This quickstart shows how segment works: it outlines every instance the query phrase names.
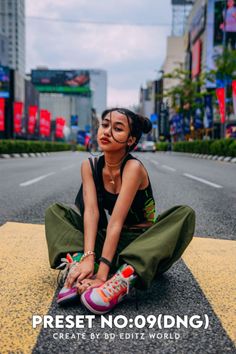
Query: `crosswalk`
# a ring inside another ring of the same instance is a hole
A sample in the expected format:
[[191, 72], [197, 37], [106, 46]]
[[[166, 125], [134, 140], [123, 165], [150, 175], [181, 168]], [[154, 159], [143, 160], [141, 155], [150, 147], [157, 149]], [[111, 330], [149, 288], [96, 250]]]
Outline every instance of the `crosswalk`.
[[[56, 288], [56, 280], [57, 272], [50, 270], [43, 225], [28, 224], [9, 222], [0, 227], [0, 282], [1, 286], [0, 299], [0, 353], [31, 353], [36, 343], [41, 327], [32, 328], [32, 315], [46, 315], [52, 303]], [[236, 344], [236, 271], [236, 241], [222, 240], [210, 238], [195, 237], [182, 257], [184, 261], [198, 283], [231, 340]]]

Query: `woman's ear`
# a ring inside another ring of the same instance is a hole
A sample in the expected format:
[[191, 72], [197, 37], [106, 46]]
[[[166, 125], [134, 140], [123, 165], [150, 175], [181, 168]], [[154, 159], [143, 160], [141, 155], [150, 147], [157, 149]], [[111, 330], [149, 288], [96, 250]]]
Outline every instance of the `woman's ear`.
[[136, 140], [136, 137], [134, 137], [130, 136], [128, 140], [128, 146], [130, 146], [134, 144]]

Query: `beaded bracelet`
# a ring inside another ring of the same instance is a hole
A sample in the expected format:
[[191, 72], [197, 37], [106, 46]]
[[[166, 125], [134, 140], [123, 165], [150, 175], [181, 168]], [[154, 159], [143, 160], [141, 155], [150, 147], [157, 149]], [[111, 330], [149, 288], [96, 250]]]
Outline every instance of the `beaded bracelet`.
[[88, 252], [84, 253], [79, 262], [80, 263], [81, 262], [87, 257], [91, 255], [97, 256], [96, 255], [94, 251], [86, 251]]

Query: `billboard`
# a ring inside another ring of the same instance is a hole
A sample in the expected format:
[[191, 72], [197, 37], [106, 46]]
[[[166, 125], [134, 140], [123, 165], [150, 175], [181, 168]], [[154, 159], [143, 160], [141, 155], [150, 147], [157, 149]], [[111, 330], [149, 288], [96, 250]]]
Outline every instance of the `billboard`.
[[215, 1], [214, 14], [214, 47], [219, 46], [225, 45], [225, 47], [232, 50], [236, 50], [236, 6], [234, 0], [229, 0], [225, 1]]
[[0, 66], [0, 97], [3, 98], [9, 98], [10, 92], [10, 70], [9, 68], [4, 66]]
[[81, 94], [86, 94], [91, 92], [89, 86], [90, 80], [89, 71], [85, 70], [32, 70], [31, 75], [31, 79], [33, 84], [39, 92], [58, 93]]
[[201, 41], [199, 38], [195, 43], [192, 48], [192, 74], [191, 72], [192, 78], [194, 78], [200, 73], [201, 69], [201, 50], [202, 46]]
[[[206, 69], [209, 70], [215, 69], [215, 61], [217, 57], [222, 53], [224, 47], [232, 50], [236, 50], [236, 0], [209, 0], [207, 6], [207, 26], [206, 30], [207, 40], [206, 46], [207, 50], [206, 55]], [[210, 81], [206, 83], [208, 88], [215, 88], [217, 83]]]

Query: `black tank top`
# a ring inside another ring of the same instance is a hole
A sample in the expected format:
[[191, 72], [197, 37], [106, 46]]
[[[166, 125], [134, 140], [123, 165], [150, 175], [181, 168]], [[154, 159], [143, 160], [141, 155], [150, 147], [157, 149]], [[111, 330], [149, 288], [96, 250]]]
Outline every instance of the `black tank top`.
[[[150, 222], [155, 222], [155, 202], [153, 196], [152, 188], [149, 179], [149, 183], [146, 188], [142, 190], [138, 190], [135, 196], [132, 204], [125, 221], [124, 224], [129, 226], [134, 225], [139, 223]], [[105, 163], [104, 154], [99, 158], [97, 168], [100, 186], [102, 192], [103, 206], [108, 212], [111, 215], [117, 199], [119, 194], [115, 194], [108, 191], [104, 187], [102, 171], [104, 167]], [[122, 175], [125, 165], [128, 160], [133, 159], [140, 161], [130, 154], [128, 154], [123, 161], [121, 167], [120, 174], [122, 180]]]

